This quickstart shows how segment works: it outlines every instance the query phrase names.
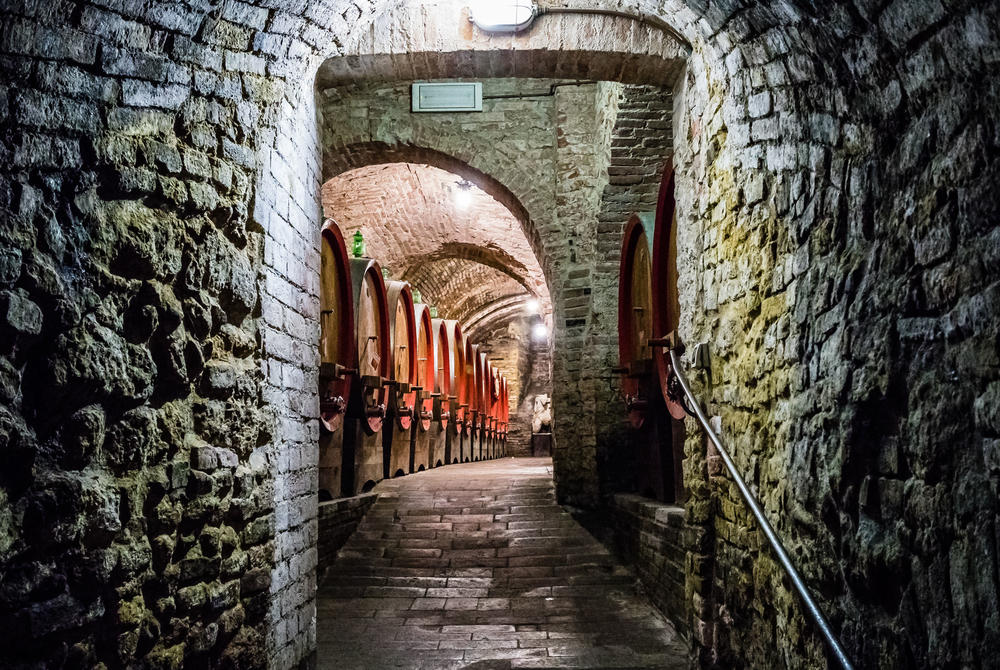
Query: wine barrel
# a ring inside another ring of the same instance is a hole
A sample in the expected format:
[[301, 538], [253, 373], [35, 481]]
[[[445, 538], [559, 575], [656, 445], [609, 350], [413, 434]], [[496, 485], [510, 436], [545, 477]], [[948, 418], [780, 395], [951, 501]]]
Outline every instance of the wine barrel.
[[506, 444], [509, 428], [509, 389], [508, 380], [504, 377], [502, 387], [502, 408], [501, 412], [502, 422], [502, 429], [504, 444], [504, 450], [506, 453]]
[[321, 363], [320, 376], [321, 426], [330, 433], [339, 430], [342, 426], [352, 379], [351, 368], [354, 357], [354, 319], [349, 257], [342, 234], [335, 222], [328, 218], [322, 230], [320, 293], [320, 357]]
[[490, 458], [490, 428], [489, 417], [490, 407], [488, 387], [489, 387], [489, 370], [490, 366], [488, 357], [481, 347], [479, 355], [480, 361], [480, 377], [479, 384], [480, 404], [479, 415], [480, 445], [481, 457], [484, 459]]
[[417, 376], [416, 380], [418, 400], [418, 430], [423, 431], [429, 430], [433, 416], [433, 402], [435, 390], [435, 367], [434, 350], [435, 340], [429, 306], [418, 302], [414, 307], [415, 317], [417, 324]]
[[451, 337], [448, 323], [444, 319], [431, 319], [431, 331], [433, 335], [434, 367], [433, 418], [431, 427], [430, 450], [430, 467], [437, 467], [449, 463], [451, 432], [448, 425], [453, 421], [450, 398], [452, 389], [452, 354]]
[[493, 457], [499, 457], [500, 423], [500, 395], [501, 373], [497, 367], [491, 365], [491, 380], [490, 389], [491, 399], [490, 419], [491, 425], [491, 437], [493, 441]]
[[436, 408], [434, 420], [446, 427], [451, 418], [447, 401], [451, 391], [451, 349], [447, 323], [442, 319], [432, 319], [432, 333], [434, 337], [434, 367], [435, 371], [434, 392], [439, 400], [444, 401], [435, 403]]
[[471, 446], [472, 460], [478, 461], [483, 459], [481, 423], [482, 391], [482, 359], [480, 353], [480, 345], [468, 342], [466, 349], [467, 393], [467, 400], [469, 404], [469, 417], [466, 423], [466, 433], [469, 438]]
[[357, 378], [353, 382], [347, 409], [347, 423], [351, 424], [345, 434], [345, 461], [351, 458], [354, 465], [353, 472], [345, 464], [344, 471], [345, 489], [355, 494], [369, 490], [382, 478], [384, 466], [380, 433], [385, 415], [389, 387], [384, 383], [390, 374], [390, 334], [386, 291], [380, 267], [375, 260], [364, 258], [350, 258], [355, 322], [355, 368]]
[[[654, 235], [652, 266], [652, 299], [654, 339], [661, 340], [667, 335], [678, 330], [680, 314], [677, 259], [677, 216], [675, 196], [675, 174], [669, 158], [664, 168], [656, 213], [656, 225]], [[683, 466], [685, 435], [684, 421], [686, 413], [677, 395], [672, 399], [669, 383], [673, 371], [668, 351], [654, 342], [653, 353], [661, 394], [668, 412], [675, 419], [662, 429], [670, 433], [672, 464], [672, 495], [668, 493], [673, 502], [680, 502], [685, 496], [683, 477]]]
[[505, 376], [501, 379], [500, 405], [499, 416], [500, 424], [501, 456], [506, 456], [507, 441], [508, 435], [508, 422], [509, 418], [508, 403], [508, 383]]
[[[679, 305], [676, 224], [675, 180], [672, 161], [668, 160], [665, 166], [657, 205], [652, 253], [652, 319], [654, 339], [660, 339], [677, 331], [679, 323]], [[681, 404], [670, 397], [668, 386], [671, 373], [670, 355], [663, 346], [654, 346], [652, 350], [663, 397], [670, 414], [676, 419], [684, 419], [686, 414]]]
[[[458, 435], [463, 434], [466, 428], [466, 419], [468, 414], [467, 379], [466, 370], [467, 366], [466, 361], [467, 344], [461, 324], [455, 320], [447, 320], [449, 352], [451, 363], [450, 369], [451, 389], [450, 396], [452, 411], [452, 435]], [[460, 452], [460, 443], [456, 442], [456, 454]], [[452, 462], [456, 462], [453, 457]]]
[[347, 404], [350, 394], [355, 351], [353, 299], [349, 257], [344, 239], [339, 228], [333, 220], [327, 218], [321, 231], [320, 312], [320, 370], [319, 381], [320, 417], [319, 490], [321, 500], [327, 500], [351, 494], [342, 491], [343, 443], [344, 436], [343, 427]]
[[400, 281], [388, 281], [386, 285], [388, 308], [388, 327], [390, 338], [390, 373], [387, 412], [389, 423], [383, 430], [383, 442], [385, 465], [384, 476], [393, 477], [409, 473], [410, 469], [410, 437], [417, 392], [410, 387], [417, 385], [417, 328], [411, 287], [408, 283]]
[[653, 213], [633, 214], [627, 223], [623, 240], [619, 292], [619, 349], [620, 371], [626, 373], [621, 383], [629, 422], [632, 429], [627, 438], [633, 446], [631, 463], [625, 458], [617, 459], [615, 466], [624, 476], [621, 481], [627, 481], [629, 470], [638, 493], [666, 502], [674, 502], [678, 491], [675, 482], [680, 470], [673, 454], [680, 446], [674, 436], [673, 422], [664, 404], [658, 376], [653, 359], [654, 341], [654, 302], [660, 298], [653, 293], [653, 243], [656, 233], [656, 220]]
[[449, 433], [448, 463], [459, 463], [468, 460], [468, 442], [466, 433], [469, 421], [466, 372], [466, 357], [467, 343], [461, 324], [454, 320], [448, 320], [450, 356], [451, 360], [451, 391], [450, 400], [451, 412], [453, 419]]
[[491, 391], [494, 369], [487, 356], [482, 354], [484, 362], [483, 397], [482, 413], [483, 417], [483, 438], [485, 457], [491, 459], [495, 457], [494, 449], [495, 445], [495, 438], [494, 411]]
[[[474, 437], [473, 432], [476, 428], [476, 422], [478, 418], [478, 408], [479, 404], [477, 368], [478, 356], [478, 345], [466, 340], [464, 356], [465, 384], [466, 390], [465, 401], [468, 405], [468, 412], [463, 434], [472, 441]], [[473, 445], [473, 460], [478, 460], [476, 449], [477, 445]]]
[[652, 242], [654, 238], [654, 216], [650, 213], [639, 213], [631, 216], [625, 230], [620, 267], [618, 316], [619, 334], [619, 360], [620, 370], [623, 374], [622, 389], [630, 422], [635, 429], [641, 427], [646, 418], [649, 400], [643, 387], [642, 380], [652, 373], [652, 352], [649, 346], [649, 340], [652, 336], [652, 287], [651, 282]]

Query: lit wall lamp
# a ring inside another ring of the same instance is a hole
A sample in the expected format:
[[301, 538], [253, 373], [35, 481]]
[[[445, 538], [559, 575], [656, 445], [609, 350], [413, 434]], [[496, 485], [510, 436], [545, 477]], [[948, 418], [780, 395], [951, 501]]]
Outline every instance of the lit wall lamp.
[[454, 199], [456, 206], [460, 209], [466, 209], [470, 206], [472, 199], [472, 188], [473, 184], [464, 179], [463, 179], [456, 183], [456, 189], [454, 193]]
[[539, 300], [535, 298], [530, 298], [525, 304], [526, 312], [529, 314], [538, 314], [540, 310], [540, 304]]
[[533, 2], [498, 2], [494, 0], [473, 0], [470, 4], [470, 20], [481, 30], [485, 32], [508, 33], [516, 33], [528, 29], [538, 14], [538, 6]]
[[548, 336], [548, 330], [547, 326], [543, 323], [536, 323], [532, 329], [532, 334], [533, 338], [537, 341], [545, 341]]

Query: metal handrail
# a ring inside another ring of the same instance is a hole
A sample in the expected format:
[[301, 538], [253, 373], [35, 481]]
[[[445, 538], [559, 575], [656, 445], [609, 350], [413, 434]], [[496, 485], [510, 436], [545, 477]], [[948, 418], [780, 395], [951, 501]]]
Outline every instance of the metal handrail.
[[691, 404], [694, 414], [720, 454], [751, 512], [761, 527], [777, 557], [804, 603], [807, 610], [818, 627], [823, 638], [843, 670], [853, 670], [853, 666], [842, 646], [834, 634], [828, 621], [808, 591], [803, 579], [796, 569], [777, 535], [765, 516], [758, 502], [737, 470], [733, 461], [720, 439], [710, 425], [698, 399], [693, 394], [688, 383], [681, 370], [679, 357], [676, 348], [669, 349], [673, 373]]

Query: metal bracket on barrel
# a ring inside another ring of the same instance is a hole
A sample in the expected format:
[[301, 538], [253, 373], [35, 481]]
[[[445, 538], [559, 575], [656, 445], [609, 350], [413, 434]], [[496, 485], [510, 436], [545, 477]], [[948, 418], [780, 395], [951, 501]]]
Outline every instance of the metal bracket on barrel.
[[[679, 405], [689, 416], [697, 418], [697, 414], [689, 406], [679, 379], [672, 365], [670, 365], [670, 371], [667, 383], [667, 393], [670, 399]], [[665, 336], [660, 338], [653, 338], [648, 340], [647, 345], [652, 348], [656, 347], [665, 349], [664, 355], [669, 359], [670, 351], [676, 351], [679, 357], [685, 353], [686, 347], [675, 330]]]
[[347, 402], [342, 395], [333, 395], [327, 386], [330, 382], [344, 380], [347, 376], [357, 373], [356, 369], [348, 368], [337, 363], [323, 362], [320, 367], [320, 376], [322, 392], [320, 399], [321, 414], [343, 414], [346, 410]]
[[320, 378], [330, 380], [340, 380], [350, 375], [356, 374], [357, 370], [353, 368], [348, 368], [337, 363], [323, 362], [320, 366]]
[[[385, 386], [392, 386], [395, 382], [377, 375], [362, 375], [361, 380], [364, 387], [373, 390], [382, 388]], [[384, 418], [385, 414], [385, 403], [380, 403], [368, 405], [366, 400], [365, 416]], [[373, 395], [372, 400], [375, 400]]]

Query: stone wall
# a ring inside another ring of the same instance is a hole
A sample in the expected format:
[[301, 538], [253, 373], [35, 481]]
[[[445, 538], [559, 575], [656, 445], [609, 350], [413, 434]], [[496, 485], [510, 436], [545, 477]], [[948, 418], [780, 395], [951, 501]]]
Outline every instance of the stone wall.
[[311, 87], [303, 86], [281, 105], [277, 124], [267, 135], [267, 150], [261, 152], [261, 163], [252, 216], [267, 237], [261, 273], [261, 348], [266, 376], [261, 394], [277, 423], [276, 437], [266, 450], [274, 480], [275, 537], [267, 646], [277, 667], [292, 667], [315, 650], [315, 605], [317, 550], [319, 410], [318, 391], [319, 343], [319, 280], [320, 258], [317, 222], [323, 221], [319, 202], [320, 160]]
[[593, 267], [586, 339], [592, 365], [588, 375], [593, 385], [593, 415], [587, 419], [592, 423], [595, 436], [599, 492], [604, 503], [614, 493], [636, 490], [634, 481], [616, 479], [623, 469], [612, 462], [630, 447], [626, 442], [624, 402], [620, 390], [620, 377], [610, 371], [619, 366], [618, 331], [618, 305], [621, 250], [625, 225], [633, 212], [655, 212], [664, 165], [673, 150], [672, 123], [673, 106], [672, 91], [663, 87], [641, 86], [623, 86], [616, 102], [617, 111], [608, 130], [610, 134], [606, 184], [601, 195], [592, 255], [588, 262]]
[[684, 528], [685, 510], [681, 507], [662, 503], [633, 494], [616, 494], [611, 498], [610, 507], [614, 536], [614, 546], [617, 552], [633, 565], [645, 591], [660, 611], [664, 612], [677, 626], [678, 632], [685, 637], [690, 636], [690, 604], [686, 589], [686, 550], [692, 543]]

